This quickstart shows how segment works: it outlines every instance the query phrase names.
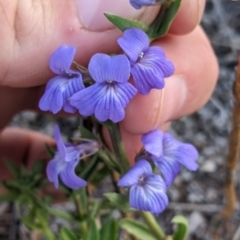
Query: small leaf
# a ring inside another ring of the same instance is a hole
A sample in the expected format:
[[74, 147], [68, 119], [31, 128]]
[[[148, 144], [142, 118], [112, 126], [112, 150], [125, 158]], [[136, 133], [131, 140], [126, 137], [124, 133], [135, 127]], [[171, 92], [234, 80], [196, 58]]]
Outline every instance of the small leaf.
[[122, 31], [126, 31], [124, 30], [135, 27], [136, 28], [142, 29], [143, 31], [147, 31], [149, 27], [143, 23], [140, 22], [136, 20], [134, 20], [123, 18], [119, 16], [108, 13], [104, 13], [105, 17], [115, 26]]
[[174, 217], [171, 222], [178, 225], [177, 230], [174, 234], [173, 236], [173, 240], [184, 240], [186, 237], [188, 230], [188, 221], [184, 216], [178, 215]]
[[54, 149], [47, 144], [45, 144], [45, 146], [47, 153], [50, 158], [53, 158], [55, 154], [55, 153]]
[[160, 12], [158, 16], [155, 20], [150, 26], [147, 32], [149, 38], [153, 39], [158, 38], [166, 34], [170, 27], [180, 7], [181, 3], [182, 0], [169, 0], [169, 1], [161, 6], [161, 8]]
[[145, 225], [132, 219], [124, 218], [119, 223], [120, 228], [124, 230], [130, 234], [136, 237], [141, 240], [159, 240], [155, 238], [156, 237], [152, 235], [152, 231]]
[[90, 227], [89, 227], [87, 236], [85, 240], [98, 240], [100, 239], [100, 235], [98, 230], [97, 227], [95, 220], [91, 218], [90, 221]]
[[134, 211], [134, 209], [132, 209], [129, 205], [129, 203], [128, 196], [115, 193], [107, 193], [103, 195], [118, 209], [123, 212], [127, 212]]
[[15, 193], [11, 192], [3, 195], [0, 195], [0, 202], [13, 202], [17, 200], [19, 195]]
[[78, 236], [71, 230], [65, 227], [62, 227], [60, 231], [60, 240], [79, 240]]
[[58, 209], [52, 208], [48, 207], [50, 208], [47, 208], [48, 212], [52, 215], [58, 217], [62, 219], [64, 219], [68, 221], [77, 221], [76, 217], [73, 215], [65, 211], [63, 211]]
[[96, 138], [93, 133], [86, 128], [82, 126], [79, 127], [79, 128], [81, 135], [81, 137], [87, 139], [91, 139], [96, 140]]
[[118, 222], [114, 219], [110, 219], [106, 221], [103, 226], [100, 233], [101, 235], [101, 236], [100, 240], [117, 240], [118, 234]]

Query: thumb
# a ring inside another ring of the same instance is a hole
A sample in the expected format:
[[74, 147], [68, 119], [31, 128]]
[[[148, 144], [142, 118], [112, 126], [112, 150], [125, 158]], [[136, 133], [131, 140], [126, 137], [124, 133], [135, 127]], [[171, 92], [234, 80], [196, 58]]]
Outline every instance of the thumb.
[[[121, 32], [115, 28], [103, 15], [104, 12], [110, 12], [128, 18], [137, 19], [147, 24], [151, 23], [155, 18], [159, 11], [160, 6], [149, 7], [136, 10], [129, 4], [129, 0], [60, 0], [53, 0], [49, 1], [41, 0], [14, 0], [10, 1], [0, 0], [0, 12], [5, 13], [0, 15], [0, 35], [5, 37], [0, 39], [0, 47], [5, 50], [0, 52], [0, 85], [15, 87], [31, 87], [45, 84], [52, 76], [48, 66], [48, 60], [53, 51], [61, 45], [64, 44], [76, 46], [77, 50], [76, 60], [81, 64], [86, 65], [93, 54], [97, 52], [113, 53], [120, 50], [116, 43], [116, 39], [120, 36]], [[201, 18], [205, 1], [193, 0], [183, 0], [178, 14], [170, 32], [173, 34], [184, 34], [193, 30]]]

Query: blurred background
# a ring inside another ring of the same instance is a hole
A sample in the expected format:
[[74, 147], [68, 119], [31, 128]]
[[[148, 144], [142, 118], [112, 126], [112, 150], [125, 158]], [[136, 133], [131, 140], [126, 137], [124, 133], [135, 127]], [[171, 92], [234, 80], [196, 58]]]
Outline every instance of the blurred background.
[[[170, 223], [173, 216], [177, 214], [182, 214], [189, 218], [190, 228], [189, 240], [207, 240], [214, 239], [211, 234], [213, 226], [209, 227], [213, 218], [223, 207], [225, 202], [223, 194], [224, 170], [227, 155], [229, 135], [231, 128], [231, 114], [233, 102], [232, 89], [235, 73], [235, 69], [240, 48], [240, 1], [222, 0], [207, 0], [207, 4], [204, 16], [201, 23], [207, 34], [212, 44], [219, 61], [220, 71], [219, 80], [212, 97], [206, 106], [191, 116], [183, 118], [173, 123], [170, 131], [180, 140], [192, 143], [198, 148], [200, 155], [198, 162], [200, 167], [198, 171], [193, 173], [187, 171], [183, 169], [180, 175], [176, 179], [174, 184], [169, 190], [170, 206], [164, 213], [159, 216], [159, 221], [167, 231], [171, 231]], [[30, 239], [28, 231], [19, 223], [18, 218], [13, 206], [2, 204], [0, 206], [0, 240]], [[28, 128], [48, 134], [52, 135], [53, 127], [56, 122], [55, 118], [48, 116], [44, 116], [31, 112], [24, 112], [15, 116], [10, 125], [24, 128]], [[240, 209], [238, 205], [236, 210], [231, 218], [224, 228], [224, 231], [218, 239], [228, 240], [240, 240]], [[59, 118], [57, 121], [62, 131], [66, 138], [74, 136], [80, 120], [77, 116], [66, 119]], [[236, 188], [238, 197], [240, 200], [240, 167], [238, 167], [238, 172], [236, 176]], [[53, 228], [57, 229], [59, 222], [52, 222]], [[110, 183], [106, 182], [103, 188], [108, 188]], [[71, 208], [71, 206], [65, 205], [65, 208]]]

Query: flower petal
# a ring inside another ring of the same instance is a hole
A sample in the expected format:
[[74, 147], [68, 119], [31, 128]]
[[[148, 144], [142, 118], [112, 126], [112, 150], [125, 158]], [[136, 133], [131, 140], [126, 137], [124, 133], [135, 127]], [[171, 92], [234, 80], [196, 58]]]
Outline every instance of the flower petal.
[[148, 133], [143, 135], [141, 139], [142, 142], [146, 151], [158, 157], [163, 153], [162, 145], [163, 135], [162, 131], [158, 130], [154, 130]]
[[165, 156], [161, 157], [154, 157], [153, 155], [153, 160], [156, 166], [162, 173], [164, 177], [164, 180], [167, 186], [170, 186], [173, 182], [175, 178], [179, 172], [181, 167], [180, 163], [175, 159], [170, 157]]
[[61, 110], [63, 105], [63, 93], [67, 85], [68, 80], [62, 77], [58, 76], [50, 80], [47, 85], [46, 88], [45, 92], [41, 98], [39, 104], [39, 108], [43, 111], [50, 111], [55, 114]]
[[174, 159], [183, 165], [189, 170], [193, 171], [197, 170], [198, 166], [196, 162], [196, 161], [198, 157], [198, 153], [196, 149], [193, 145], [180, 142], [178, 140], [174, 139], [172, 135], [168, 133], [167, 132], [164, 136], [163, 142], [164, 154], [165, 155]]
[[88, 69], [92, 77], [95, 81], [100, 83], [103, 82], [110, 81], [123, 82], [127, 82], [130, 76], [130, 64], [126, 56], [122, 55], [119, 55], [111, 57], [105, 54], [97, 53], [91, 59], [89, 64]]
[[145, 95], [149, 93], [151, 89], [155, 88], [156, 89], [161, 89], [163, 88], [165, 84], [162, 72], [161, 71], [156, 72], [153, 68], [144, 65], [139, 62], [139, 63], [134, 64], [131, 71], [136, 87], [141, 94]]
[[157, 4], [155, 3], [162, 1], [160, 0], [130, 0], [130, 4], [136, 9], [139, 9], [144, 6], [151, 6]]
[[137, 94], [137, 89], [134, 87], [128, 82], [125, 83], [119, 84], [117, 84], [117, 85], [114, 89], [119, 101], [120, 101], [123, 108], [127, 108], [126, 107], [129, 103], [132, 98]]
[[130, 193], [130, 200], [129, 198], [131, 208], [132, 207], [143, 211], [148, 211], [155, 215], [160, 213], [167, 207], [168, 203], [168, 198], [166, 194], [166, 187], [164, 183], [164, 182], [160, 176], [152, 174], [148, 178], [147, 176], [146, 184], [142, 186], [143, 185], [136, 185], [132, 187], [131, 186]]
[[55, 155], [55, 158], [49, 162], [48, 162], [46, 171], [49, 181], [54, 183], [55, 188], [58, 188], [59, 186], [58, 176], [59, 174], [65, 166], [65, 163], [63, 161], [59, 160], [60, 156], [59, 155]]
[[66, 154], [64, 160], [65, 161], [67, 162], [79, 160], [81, 154], [85, 152], [84, 151], [81, 147], [82, 144], [81, 144], [77, 146], [71, 145], [71, 144], [67, 146], [65, 144]]
[[60, 176], [63, 183], [68, 187], [74, 189], [78, 189], [86, 186], [86, 181], [78, 177], [75, 173], [75, 168], [78, 163], [77, 159], [76, 161], [72, 161], [68, 163], [67, 164], [63, 171], [61, 171]]
[[124, 31], [123, 35], [117, 41], [120, 46], [125, 53], [129, 58], [131, 63], [135, 63], [138, 59], [141, 53], [145, 51], [149, 46], [149, 39], [146, 33], [143, 31], [139, 29], [135, 28], [131, 28]]
[[77, 110], [77, 108], [76, 108], [71, 105], [70, 104], [69, 99], [76, 93], [85, 88], [84, 87], [82, 80], [82, 76], [79, 74], [78, 76], [77, 74], [75, 78], [69, 79], [68, 83], [63, 95], [64, 99], [64, 101], [63, 108], [65, 112], [71, 113], [75, 113]]
[[62, 140], [61, 134], [60, 131], [59, 126], [56, 124], [54, 127], [54, 137], [57, 145], [58, 151], [60, 154], [61, 159], [64, 160], [66, 156], [66, 151], [64, 143]]
[[104, 96], [105, 92], [103, 88], [105, 84], [99, 83], [97, 83], [80, 91], [74, 94], [70, 99], [70, 104], [78, 109], [80, 114], [84, 116], [89, 116], [93, 115], [97, 104], [100, 99]]
[[125, 187], [129, 187], [134, 185], [138, 183], [140, 177], [141, 177], [144, 175], [152, 174], [152, 168], [149, 162], [145, 160], [140, 160], [119, 180], [118, 185], [119, 186]]
[[143, 58], [140, 60], [141, 64], [150, 66], [157, 72], [159, 71], [162, 72], [164, 77], [168, 77], [172, 75], [174, 72], [175, 68], [172, 62], [166, 58], [164, 51], [159, 47], [155, 46], [149, 48], [148, 49], [145, 53]]
[[75, 47], [68, 47], [67, 45], [63, 45], [61, 46], [53, 52], [49, 61], [49, 66], [51, 70], [55, 73], [59, 75], [61, 75], [65, 72], [69, 72], [67, 71], [69, 70], [75, 55], [76, 49]]

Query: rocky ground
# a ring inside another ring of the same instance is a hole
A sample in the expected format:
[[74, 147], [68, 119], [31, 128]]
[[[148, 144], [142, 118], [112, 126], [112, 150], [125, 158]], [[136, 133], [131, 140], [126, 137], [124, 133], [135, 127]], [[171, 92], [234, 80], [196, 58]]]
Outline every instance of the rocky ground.
[[[202, 25], [209, 37], [219, 60], [220, 68], [219, 80], [213, 95], [207, 105], [196, 113], [188, 117], [175, 121], [172, 125], [171, 131], [177, 138], [187, 142], [193, 143], [198, 149], [200, 153], [199, 163], [200, 167], [199, 171], [193, 173], [183, 170], [176, 180], [174, 184], [169, 190], [170, 203], [169, 207], [163, 214], [159, 216], [159, 220], [164, 227], [170, 232], [171, 228], [169, 224], [173, 216], [178, 213], [182, 214], [188, 217], [190, 225], [190, 231], [189, 240], [209, 240], [214, 239], [212, 232], [218, 230], [216, 226], [212, 224], [213, 218], [223, 207], [225, 202], [223, 194], [224, 172], [228, 146], [228, 139], [231, 126], [231, 111], [233, 102], [232, 89], [234, 78], [234, 69], [237, 63], [237, 59], [240, 48], [240, 1], [220, 0], [207, 0], [207, 7], [202, 21]], [[16, 235], [21, 235], [21, 239], [27, 240], [29, 234], [23, 227], [17, 228], [18, 224], [15, 217], [14, 206], [0, 205], [0, 212], [4, 213], [0, 219], [0, 239], [16, 240]], [[44, 132], [51, 135], [55, 120], [51, 117], [44, 117], [35, 113], [25, 112], [16, 116], [13, 120], [11, 124]], [[224, 231], [215, 239], [230, 240], [240, 240], [240, 211], [238, 207], [231, 218], [222, 229]], [[79, 118], [57, 119], [65, 136], [71, 136], [74, 134], [79, 122]], [[238, 167], [238, 172], [236, 178], [236, 184], [237, 194], [240, 198], [240, 167]], [[57, 228], [58, 221], [52, 225]], [[15, 231], [15, 235], [9, 233]], [[20, 230], [21, 234], [16, 232]]]

